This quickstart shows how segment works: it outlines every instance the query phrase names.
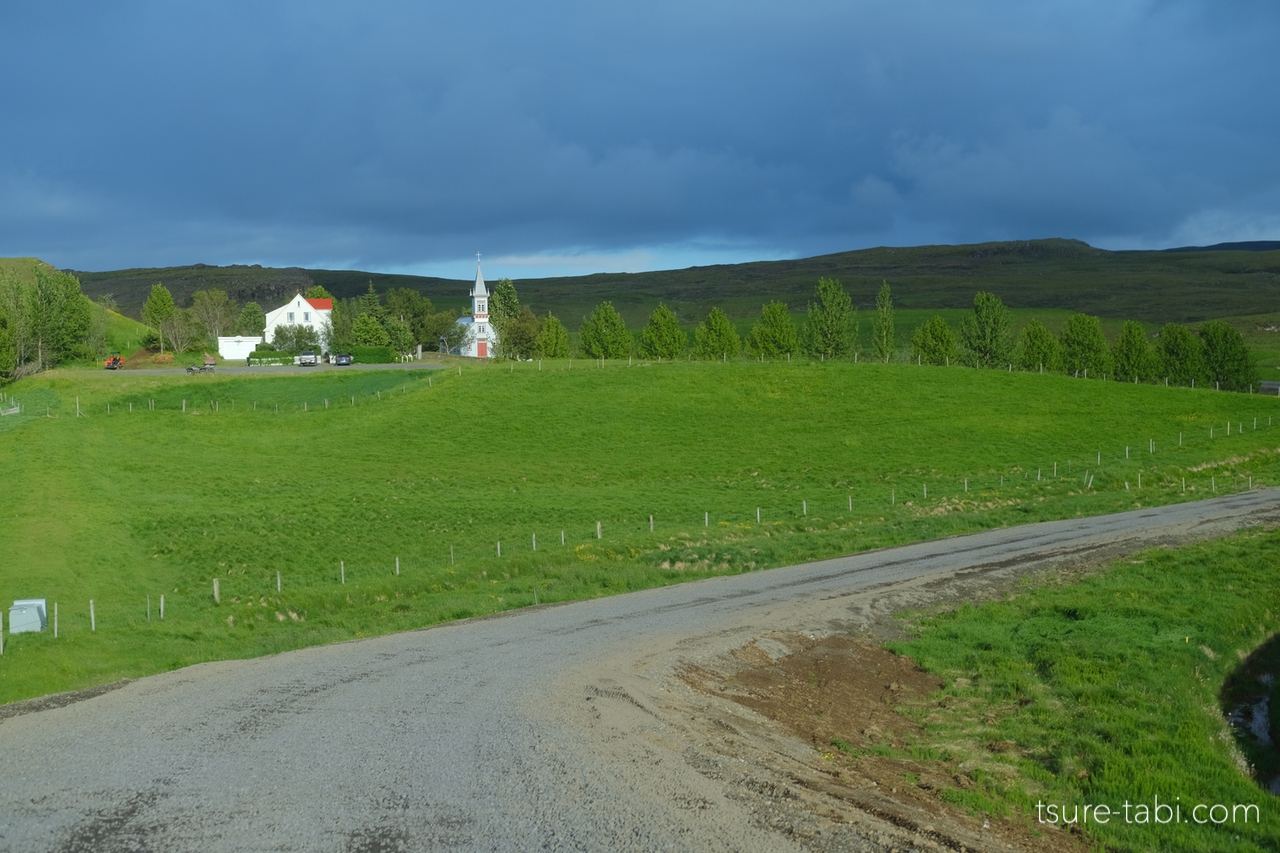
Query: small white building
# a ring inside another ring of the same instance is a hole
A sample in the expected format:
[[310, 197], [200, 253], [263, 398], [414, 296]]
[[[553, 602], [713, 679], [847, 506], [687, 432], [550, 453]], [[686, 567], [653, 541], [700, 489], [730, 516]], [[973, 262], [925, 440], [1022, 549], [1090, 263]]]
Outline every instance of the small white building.
[[217, 340], [219, 356], [224, 360], [237, 361], [247, 358], [263, 340], [263, 337], [245, 336], [219, 336]]
[[280, 307], [265, 314], [264, 339], [269, 342], [273, 340], [276, 328], [282, 326], [306, 326], [314, 329], [319, 340], [324, 342], [328, 333], [333, 304], [332, 299], [307, 299], [298, 292], [293, 299]]
[[488, 309], [489, 295], [482, 274], [480, 263], [478, 257], [476, 278], [471, 294], [473, 305], [473, 315], [460, 317], [457, 322], [467, 328], [467, 334], [456, 353], [464, 356], [482, 358], [494, 358], [494, 349], [498, 340], [497, 332], [490, 323]]

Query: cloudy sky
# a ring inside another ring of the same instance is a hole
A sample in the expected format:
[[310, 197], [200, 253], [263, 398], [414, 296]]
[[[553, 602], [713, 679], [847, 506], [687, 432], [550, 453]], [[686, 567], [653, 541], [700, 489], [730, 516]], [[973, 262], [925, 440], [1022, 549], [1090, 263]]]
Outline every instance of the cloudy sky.
[[1063, 236], [1110, 248], [1144, 248], [1280, 237], [1280, 5], [1270, 0], [1040, 0], [887, 0], [689, 0], [620, 4], [581, 0], [436, 2], [97, 0], [5, 0], [0, 15], [0, 256], [37, 255], [58, 266], [92, 270], [196, 263], [324, 266], [467, 277], [480, 250], [492, 275], [526, 276], [660, 268], [817, 254], [864, 247]]

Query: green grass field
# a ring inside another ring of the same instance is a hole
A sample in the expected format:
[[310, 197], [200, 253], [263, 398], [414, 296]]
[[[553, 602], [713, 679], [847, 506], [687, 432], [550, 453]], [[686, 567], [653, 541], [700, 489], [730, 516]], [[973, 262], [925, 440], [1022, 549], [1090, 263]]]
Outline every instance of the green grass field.
[[[1003, 372], [890, 365], [739, 363], [616, 364], [574, 363], [466, 365], [442, 370], [197, 377], [66, 370], [35, 376], [4, 389], [25, 411], [0, 420], [0, 554], [0, 601], [38, 596], [59, 603], [59, 633], [10, 637], [0, 667], [0, 701], [162, 671], [200, 661], [241, 657], [398, 630], [545, 601], [596, 596], [999, 526], [1125, 509], [1280, 483], [1280, 399]], [[94, 599], [98, 631], [90, 633], [89, 600]], [[212, 601], [212, 579], [219, 579], [222, 603]]]
[[[1018, 813], [1038, 830], [1041, 817], [1050, 823], [1049, 805], [1084, 829], [1098, 849], [1125, 851], [1171, 850], [1210, 853], [1274, 850], [1280, 834], [1277, 799], [1239, 769], [1237, 739], [1224, 724], [1218, 698], [1247, 655], [1280, 629], [1280, 587], [1274, 582], [1280, 531], [1248, 533], [1175, 551], [1155, 550], [1137, 554], [1079, 582], [1032, 584], [998, 602], [913, 618], [917, 639], [892, 645], [946, 680], [946, 688], [927, 709], [914, 709], [928, 732], [914, 753], [964, 766], [977, 785], [945, 792], [944, 797], [980, 813]], [[1274, 749], [1264, 752], [1247, 738], [1240, 743], [1264, 785], [1280, 771]], [[1100, 821], [1084, 805], [1110, 807]], [[1157, 815], [1156, 801], [1170, 807]]]

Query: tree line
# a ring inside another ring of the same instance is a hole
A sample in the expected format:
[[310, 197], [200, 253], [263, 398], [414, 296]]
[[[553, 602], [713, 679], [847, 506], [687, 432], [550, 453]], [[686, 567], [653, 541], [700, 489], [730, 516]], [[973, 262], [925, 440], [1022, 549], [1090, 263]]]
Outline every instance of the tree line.
[[[909, 359], [919, 364], [950, 365], [1070, 374], [1079, 377], [1208, 386], [1235, 391], [1257, 389], [1259, 370], [1239, 331], [1220, 319], [1206, 322], [1196, 331], [1182, 324], [1167, 323], [1151, 342], [1141, 323], [1126, 321], [1114, 345], [1108, 343], [1097, 316], [1070, 314], [1058, 336], [1035, 319], [1014, 339], [1011, 312], [992, 292], [978, 292], [972, 310], [954, 330], [940, 315], [932, 317], [913, 332], [909, 349], [897, 348], [892, 293], [886, 281], [878, 292], [872, 321], [870, 358], [884, 362]], [[743, 354], [764, 358], [781, 358], [799, 354], [824, 360], [858, 358], [858, 312], [838, 280], [822, 278], [817, 284], [802, 325], [797, 326], [786, 304], [775, 300], [765, 304], [744, 341], [721, 308], [714, 307], [695, 329], [691, 343], [674, 312], [661, 303], [635, 337], [610, 302], [601, 302], [579, 326], [577, 353], [590, 358], [617, 359], [636, 355], [650, 359], [691, 358], [721, 360]], [[513, 358], [570, 356], [569, 336], [562, 323], [550, 313], [538, 318], [528, 307], [520, 308], [512, 284], [508, 281], [500, 304], [495, 290], [492, 318], [500, 336], [499, 356]]]

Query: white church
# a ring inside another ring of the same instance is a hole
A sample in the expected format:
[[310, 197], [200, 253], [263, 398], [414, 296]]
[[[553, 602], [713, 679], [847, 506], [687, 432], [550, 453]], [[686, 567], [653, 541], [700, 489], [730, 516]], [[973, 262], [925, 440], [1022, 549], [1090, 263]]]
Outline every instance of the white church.
[[460, 317], [457, 322], [468, 329], [460, 347], [455, 353], [464, 356], [480, 358], [493, 358], [498, 338], [496, 331], [490, 323], [488, 309], [489, 295], [483, 277], [478, 253], [477, 256], [477, 271], [474, 285], [471, 293], [473, 312], [471, 316]]

